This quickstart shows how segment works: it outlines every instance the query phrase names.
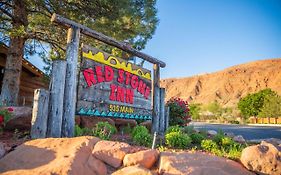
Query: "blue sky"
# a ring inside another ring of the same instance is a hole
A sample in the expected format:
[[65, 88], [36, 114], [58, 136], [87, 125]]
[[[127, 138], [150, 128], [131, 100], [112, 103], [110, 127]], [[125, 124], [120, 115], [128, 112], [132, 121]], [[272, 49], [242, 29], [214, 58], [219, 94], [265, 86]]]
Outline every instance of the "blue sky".
[[[281, 0], [157, 0], [158, 16], [160, 20], [154, 36], [148, 43], [144, 52], [160, 59], [166, 62], [167, 67], [161, 70], [161, 78], [193, 76], [197, 74], [214, 72], [235, 65], [252, 61], [273, 58], [281, 58]], [[36, 65], [42, 67], [38, 58], [32, 58], [29, 60]]]
[[281, 0], [172, 0], [158, 0], [157, 6], [158, 8], [158, 15], [160, 22], [154, 36], [148, 43], [144, 52], [160, 59], [167, 63], [167, 67], [161, 70], [161, 78], [191, 76], [197, 74], [217, 71], [234, 65], [252, 61], [273, 58], [281, 58]]

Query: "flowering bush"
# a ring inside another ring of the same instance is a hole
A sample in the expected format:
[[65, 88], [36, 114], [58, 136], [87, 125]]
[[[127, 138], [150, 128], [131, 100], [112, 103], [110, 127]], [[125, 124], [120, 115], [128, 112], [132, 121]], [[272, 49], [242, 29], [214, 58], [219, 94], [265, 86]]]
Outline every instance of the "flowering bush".
[[170, 120], [169, 122], [170, 126], [175, 125], [183, 126], [190, 122], [191, 120], [191, 116], [189, 115], [189, 111], [188, 102], [183, 100], [179, 98], [171, 98], [167, 103], [170, 109]]
[[98, 137], [104, 140], [109, 140], [113, 134], [115, 134], [117, 131], [117, 129], [113, 126], [107, 122], [99, 122], [95, 125], [97, 126], [93, 129], [93, 135]]
[[0, 128], [3, 128], [10, 119], [12, 115], [13, 110], [14, 112], [13, 108], [9, 107], [9, 108], [2, 110], [0, 110]]

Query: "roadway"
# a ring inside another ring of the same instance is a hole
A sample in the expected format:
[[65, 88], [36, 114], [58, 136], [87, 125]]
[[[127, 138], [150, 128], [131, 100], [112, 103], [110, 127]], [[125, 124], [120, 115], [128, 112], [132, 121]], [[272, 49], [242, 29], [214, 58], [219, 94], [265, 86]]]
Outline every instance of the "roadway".
[[218, 124], [214, 124], [199, 122], [194, 122], [190, 124], [192, 125], [199, 130], [214, 130], [218, 131], [221, 130], [224, 132], [230, 132], [235, 134], [236, 135], [242, 135], [246, 140], [263, 139], [274, 138], [281, 139], [281, 126], [262, 126], [238, 125]]

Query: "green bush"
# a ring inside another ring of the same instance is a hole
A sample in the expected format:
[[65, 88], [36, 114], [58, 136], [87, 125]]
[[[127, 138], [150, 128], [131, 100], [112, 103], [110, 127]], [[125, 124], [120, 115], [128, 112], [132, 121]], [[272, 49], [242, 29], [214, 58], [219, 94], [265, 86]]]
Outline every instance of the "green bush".
[[240, 158], [242, 151], [245, 147], [246, 146], [238, 143], [236, 143], [234, 142], [230, 147], [227, 153], [226, 157], [234, 160], [238, 160]]
[[223, 137], [221, 140], [221, 146], [224, 147], [229, 147], [235, 143], [231, 138], [227, 137]]
[[203, 135], [199, 133], [192, 133], [190, 136], [191, 140], [192, 138], [192, 143], [197, 144], [201, 144], [202, 140], [204, 140], [206, 137]]
[[139, 126], [134, 127], [131, 134], [133, 138], [137, 133], [143, 132], [145, 132], [149, 133], [148, 129], [144, 126], [143, 126], [137, 125]]
[[219, 145], [221, 145], [222, 139], [225, 137], [222, 131], [220, 131], [212, 138], [214, 139], [211, 139]]
[[177, 148], [179, 148], [183, 149], [190, 145], [192, 140], [191, 139], [187, 134], [180, 132], [171, 132], [167, 134], [166, 133], [165, 138], [166, 144], [170, 147]]
[[232, 140], [231, 138], [227, 137], [222, 137], [219, 142], [219, 144], [218, 144], [214, 141], [209, 139], [201, 141], [201, 146], [203, 150], [209, 151], [213, 153], [218, 156], [223, 156], [232, 159], [236, 160], [240, 158], [242, 150], [245, 148], [245, 145], [240, 144]]
[[179, 125], [173, 125], [175, 126], [171, 126], [167, 128], [166, 133], [167, 134], [173, 132], [181, 132], [181, 127], [180, 129]]
[[218, 146], [217, 143], [212, 140], [208, 139], [204, 139], [203, 141], [202, 139], [201, 145], [202, 149], [208, 151], [215, 152], [213, 151], [218, 150]]
[[93, 130], [93, 135], [100, 138], [104, 140], [109, 140], [111, 136], [117, 132], [117, 129], [113, 126], [107, 122], [98, 122]]
[[229, 123], [234, 124], [240, 124], [240, 122], [236, 120], [230, 120]]
[[193, 133], [194, 131], [194, 126], [190, 125], [191, 126], [186, 126], [182, 128], [182, 131], [185, 133], [189, 135]]
[[147, 128], [143, 126], [137, 126], [133, 129], [132, 134], [132, 138], [135, 143], [142, 146], [146, 146], [148, 147], [152, 145], [152, 137]]
[[89, 135], [93, 135], [92, 130], [88, 128], [81, 128], [77, 125], [75, 125], [75, 137]]

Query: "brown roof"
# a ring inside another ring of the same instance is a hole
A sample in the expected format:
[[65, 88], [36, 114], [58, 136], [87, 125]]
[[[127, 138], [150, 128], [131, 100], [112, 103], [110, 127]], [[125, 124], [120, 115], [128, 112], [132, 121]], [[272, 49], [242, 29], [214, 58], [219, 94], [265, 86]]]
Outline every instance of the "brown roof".
[[[22, 58], [23, 64], [21, 65], [32, 73], [37, 76], [41, 76], [40, 77], [45, 75], [43, 71], [42, 71], [26, 59], [24, 58]], [[8, 50], [8, 46], [4, 45], [6, 44], [0, 43], [0, 53], [2, 53], [6, 55], [7, 55]]]

